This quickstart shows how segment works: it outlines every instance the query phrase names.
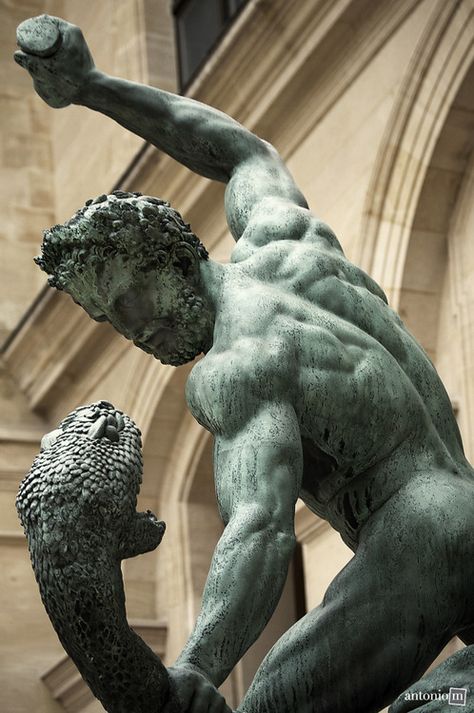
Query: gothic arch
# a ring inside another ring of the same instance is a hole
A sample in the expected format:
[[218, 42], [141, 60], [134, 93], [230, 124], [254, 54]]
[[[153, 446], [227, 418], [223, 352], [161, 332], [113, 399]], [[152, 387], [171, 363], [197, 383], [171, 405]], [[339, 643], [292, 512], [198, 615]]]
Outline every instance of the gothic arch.
[[435, 363], [437, 360], [438, 322], [446, 270], [449, 262], [452, 270], [458, 261], [454, 254], [456, 242], [451, 239], [462, 187], [466, 179], [474, 145], [474, 64], [472, 64], [459, 89], [449, 110], [426, 169], [414, 215], [405, 254], [405, 259], [399, 285], [398, 309], [407, 326], [417, 337]]
[[178, 369], [159, 365], [148, 358], [148, 363], [142, 374], [139, 392], [135, 394], [135, 402], [131, 411], [135, 420], [140, 424], [143, 438], [144, 472], [143, 493], [156, 497], [162, 497], [162, 489], [166, 487], [167, 474], [170, 461], [175, 458], [176, 443], [187, 409], [184, 395], [185, 383], [191, 367], [185, 366]]
[[470, 0], [455, 0], [449, 3], [442, 0], [436, 4], [415, 52], [405, 79], [401, 87], [378, 154], [367, 196], [361, 230], [361, 241], [357, 248], [355, 260], [384, 287], [393, 306], [398, 307], [407, 251], [419, 198], [435, 146], [454, 100], [474, 58], [474, 11]]
[[167, 522], [167, 533], [163, 543], [156, 551], [124, 562], [124, 572], [129, 608], [134, 618], [154, 620], [161, 623], [161, 617], [169, 617], [171, 592], [175, 593], [175, 621], [172, 613], [167, 622], [168, 632], [166, 653], [170, 661], [176, 656], [186, 637], [192, 615], [189, 604], [187, 539], [181, 492], [194, 471], [193, 460], [200, 449], [200, 440], [205, 433], [187, 411], [184, 395], [185, 382], [191, 366], [178, 369], [163, 366], [135, 350], [138, 355], [135, 364], [136, 372], [126, 387], [124, 396], [126, 409], [140, 426], [143, 437], [144, 471], [139, 503], [139, 509], [150, 509]]

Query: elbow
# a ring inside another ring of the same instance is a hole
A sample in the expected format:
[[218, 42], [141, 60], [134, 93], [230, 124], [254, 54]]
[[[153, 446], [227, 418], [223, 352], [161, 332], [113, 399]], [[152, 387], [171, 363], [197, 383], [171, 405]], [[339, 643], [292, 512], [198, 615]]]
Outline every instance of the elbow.
[[272, 550], [276, 560], [282, 563], [286, 566], [293, 555], [296, 544], [296, 538], [293, 530], [274, 525], [268, 525], [265, 529], [261, 530], [258, 537], [259, 545]]
[[284, 517], [282, 513], [255, 504], [251, 504], [244, 508], [240, 509], [235, 518], [239, 528], [246, 539], [251, 538], [260, 546], [271, 546], [283, 556], [290, 558], [296, 545], [296, 538], [294, 532], [293, 519], [292, 515]]

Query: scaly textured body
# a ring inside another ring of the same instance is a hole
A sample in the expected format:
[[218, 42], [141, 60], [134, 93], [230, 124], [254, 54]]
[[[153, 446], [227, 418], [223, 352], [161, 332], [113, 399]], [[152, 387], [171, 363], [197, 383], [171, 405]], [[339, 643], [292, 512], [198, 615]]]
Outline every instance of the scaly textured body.
[[96, 696], [110, 713], [140, 713], [178, 710], [165, 668], [159, 659], [129, 627], [126, 619], [124, 590], [120, 566], [121, 560], [154, 549], [160, 542], [166, 526], [150, 512], [136, 513], [136, 504], [142, 476], [141, 433], [132, 421], [105, 400], [74, 411], [63, 420], [58, 429], [44, 437], [41, 451], [21, 485], [17, 499], [17, 509], [27, 537], [32, 563], [46, 610], [62, 643]]

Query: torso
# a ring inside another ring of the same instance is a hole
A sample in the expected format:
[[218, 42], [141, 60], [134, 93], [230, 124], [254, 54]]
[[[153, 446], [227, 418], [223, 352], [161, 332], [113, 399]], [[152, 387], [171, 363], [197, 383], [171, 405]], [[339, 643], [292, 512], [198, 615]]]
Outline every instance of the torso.
[[226, 292], [216, 322], [214, 347], [194, 368], [186, 390], [192, 412], [205, 427], [218, 435], [221, 424], [229, 422], [248, 407], [248, 399], [268, 398], [275, 392], [291, 400], [298, 418], [304, 454], [304, 470], [301, 497], [312, 510], [335, 526], [349, 546], [355, 548], [359, 532], [366, 519], [414, 474], [442, 462], [444, 468], [463, 468], [465, 463], [459, 434], [447, 395], [431, 362], [385, 301], [382, 292], [369, 277], [316, 235], [305, 241], [281, 240], [267, 244], [229, 269]]

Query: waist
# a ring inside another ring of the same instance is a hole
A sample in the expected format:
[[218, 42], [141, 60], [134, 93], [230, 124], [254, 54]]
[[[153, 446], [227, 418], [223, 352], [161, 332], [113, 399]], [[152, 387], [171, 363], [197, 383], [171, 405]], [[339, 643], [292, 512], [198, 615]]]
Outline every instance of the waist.
[[359, 473], [346, 469], [341, 472], [326, 473], [321, 479], [314, 483], [314, 487], [301, 494], [310, 509], [329, 522], [334, 529], [340, 533], [343, 540], [352, 550], [356, 549], [361, 529], [372, 515], [380, 508], [401, 488], [420, 473], [442, 468], [448, 470], [453, 470], [453, 461], [445, 449], [428, 437], [422, 444], [416, 438], [407, 440], [374, 465]]

